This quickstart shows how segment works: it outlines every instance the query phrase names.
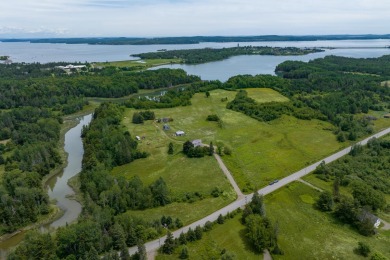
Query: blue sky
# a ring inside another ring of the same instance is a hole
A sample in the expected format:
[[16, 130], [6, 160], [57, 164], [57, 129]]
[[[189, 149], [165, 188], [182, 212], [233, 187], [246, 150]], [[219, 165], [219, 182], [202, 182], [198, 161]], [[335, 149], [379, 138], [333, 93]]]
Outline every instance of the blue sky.
[[0, 7], [0, 37], [85, 37], [115, 36], [138, 37], [212, 35], [264, 35], [268, 34], [291, 35], [320, 34], [390, 34], [390, 0], [245, 0], [220, 0], [216, 1], [206, 0], [80, 0], [1, 0]]

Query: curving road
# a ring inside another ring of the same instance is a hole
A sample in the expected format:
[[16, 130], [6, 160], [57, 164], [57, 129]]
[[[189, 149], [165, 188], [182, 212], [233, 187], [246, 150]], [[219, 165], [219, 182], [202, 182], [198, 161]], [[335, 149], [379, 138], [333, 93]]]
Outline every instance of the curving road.
[[[336, 160], [349, 153], [352, 147], [350, 146], [325, 158], [282, 179], [272, 185], [267, 186], [257, 191], [259, 194], [266, 195], [300, 178], [315, 170], [318, 165], [323, 161], [327, 164]], [[224, 215], [235, 210], [240, 207], [243, 207], [246, 203], [250, 201], [253, 195], [253, 193], [236, 200], [236, 201], [213, 213], [191, 224], [184, 227], [173, 232], [172, 233], [175, 238], [179, 236], [182, 232], [186, 233], [189, 229], [189, 228], [194, 229], [198, 226], [203, 226], [208, 221], [212, 222], [216, 220], [220, 214]], [[145, 245], [147, 253], [155, 251], [164, 243], [166, 236], [146, 243]], [[378, 138], [390, 133], [390, 127], [369, 137], [355, 144], [366, 145], [368, 141], [372, 138]], [[137, 246], [129, 248], [129, 253], [133, 254], [137, 252]], [[221, 159], [222, 165], [223, 163]]]

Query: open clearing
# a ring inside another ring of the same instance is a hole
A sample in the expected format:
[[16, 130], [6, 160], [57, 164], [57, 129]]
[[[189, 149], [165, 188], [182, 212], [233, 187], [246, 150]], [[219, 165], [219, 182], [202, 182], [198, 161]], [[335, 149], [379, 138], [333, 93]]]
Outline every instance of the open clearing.
[[140, 218], [144, 220], [152, 222], [157, 219], [159, 220], [163, 216], [169, 216], [174, 219], [179, 218], [185, 226], [192, 223], [199, 219], [212, 213], [218, 209], [222, 208], [231, 202], [233, 200], [229, 200], [222, 196], [221, 196], [217, 198], [208, 198], [198, 201], [191, 203], [178, 203], [174, 202], [163, 207], [147, 209], [142, 211], [128, 211], [126, 214]]
[[[241, 190], [249, 193], [255, 188], [266, 186], [272, 180], [286, 176], [310, 163], [324, 157], [348, 144], [339, 144], [332, 132], [333, 126], [329, 123], [317, 120], [300, 120], [290, 116], [284, 116], [269, 123], [260, 122], [241, 113], [226, 109], [226, 102], [221, 102], [221, 98], [226, 98], [230, 101], [236, 96], [236, 91], [216, 90], [211, 92], [211, 96], [207, 99], [203, 93], [195, 94], [191, 101], [191, 106], [155, 110], [156, 118], [171, 117], [175, 121], [168, 123], [171, 129], [163, 133], [161, 124], [148, 122], [143, 125], [133, 125], [131, 120], [134, 110], [128, 108], [123, 122], [133, 136], [146, 136], [139, 148], [151, 153], [150, 158], [146, 159], [147, 163], [140, 160], [121, 168], [126, 170], [115, 169], [113, 173], [137, 174], [147, 182], [152, 179], [151, 175], [158, 176], [157, 171], [161, 172], [172, 163], [171, 159], [167, 160], [166, 153], [169, 141], [175, 142], [175, 152], [179, 152], [182, 144], [185, 140], [201, 139], [207, 144], [211, 141], [215, 144], [222, 143], [232, 148], [232, 155], [222, 157], [226, 165], [233, 175]], [[222, 119], [223, 127], [219, 127], [217, 123], [206, 121], [206, 117], [211, 114], [216, 114]], [[181, 137], [173, 137], [174, 131], [184, 130], [187, 136]], [[275, 92], [271, 95], [280, 100], [286, 98]], [[208, 178], [206, 182], [212, 181]], [[157, 153], [154, 149], [159, 149]], [[198, 163], [198, 167], [203, 167]]]
[[105, 67], [109, 67], [110, 66], [123, 68], [124, 67], [130, 67], [128, 68], [135, 67], [139, 67], [139, 69], [145, 69], [153, 67], [162, 65], [180, 63], [182, 59], [148, 59], [144, 60], [130, 60], [120, 61], [106, 62], [102, 62], [94, 63], [94, 66], [100, 67], [99, 66]]
[[277, 102], [286, 102], [290, 100], [286, 97], [280, 94], [276, 91], [272, 89], [266, 88], [248, 88], [243, 90], [247, 91], [249, 97], [253, 99], [257, 102], [259, 103], [272, 102], [272, 101]]
[[[237, 214], [233, 219], [225, 220], [224, 225], [215, 224], [212, 230], [208, 232], [204, 232], [203, 235], [202, 240], [187, 244], [189, 259], [219, 259], [221, 251], [224, 249], [229, 253], [235, 255], [236, 259], [262, 259], [262, 254], [256, 254], [250, 247], [245, 237], [245, 227], [240, 223], [241, 214]], [[179, 247], [172, 256], [159, 254], [156, 259], [160, 260], [169, 259], [178, 259], [182, 247]]]
[[360, 240], [370, 245], [372, 252], [378, 252], [390, 258], [390, 232], [381, 232], [377, 235], [373, 237], [365, 237], [359, 234], [347, 225], [341, 224], [334, 219], [329, 213], [324, 213], [314, 209], [312, 203], [319, 197], [320, 192], [299, 182], [295, 182], [266, 196], [265, 199], [267, 216], [271, 218], [275, 224], [276, 220], [279, 225], [279, 242], [281, 249], [285, 252], [285, 256], [273, 256], [274, 259], [299, 259], [303, 256], [307, 259], [365, 259], [353, 253], [353, 250], [357, 245]]

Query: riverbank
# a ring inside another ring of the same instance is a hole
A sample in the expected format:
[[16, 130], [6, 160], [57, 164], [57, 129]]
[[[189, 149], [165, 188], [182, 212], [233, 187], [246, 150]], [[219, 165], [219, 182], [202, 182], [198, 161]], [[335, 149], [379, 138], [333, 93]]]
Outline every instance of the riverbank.
[[[67, 210], [62, 210], [60, 206], [57, 205], [58, 201], [52, 198], [50, 200], [50, 209], [49, 214], [39, 216], [38, 221], [29, 225], [20, 228], [14, 232], [5, 234], [0, 237], [0, 258], [5, 257], [6, 251], [18, 245], [23, 239], [28, 230], [37, 229], [42, 229], [48, 232], [54, 231], [57, 226], [52, 226], [52, 224], [61, 219], [65, 214]], [[93, 106], [88, 106], [87, 108], [77, 113], [63, 117], [63, 123], [60, 131], [61, 137], [59, 141], [59, 147], [61, 147], [59, 152], [63, 163], [57, 167], [42, 179], [41, 183], [44, 189], [52, 193], [56, 184], [64, 174], [64, 172], [68, 166], [69, 154], [65, 151], [66, 145], [65, 135], [72, 129], [79, 125], [81, 122], [78, 118], [91, 114], [94, 108]], [[71, 223], [76, 219], [72, 217], [72, 221], [67, 221], [64, 223]], [[80, 132], [75, 134], [80, 136]], [[66, 184], [66, 182], [61, 184], [61, 185]], [[77, 130], [81, 132], [81, 129]], [[81, 204], [80, 207], [80, 212], [81, 210]]]

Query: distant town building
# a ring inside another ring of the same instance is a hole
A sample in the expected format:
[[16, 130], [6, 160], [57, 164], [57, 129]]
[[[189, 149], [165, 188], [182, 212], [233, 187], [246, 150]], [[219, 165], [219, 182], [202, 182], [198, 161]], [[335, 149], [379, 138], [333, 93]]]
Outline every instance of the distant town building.
[[64, 70], [77, 69], [81, 69], [86, 67], [86, 65], [76, 65], [68, 64], [70, 65], [62, 66], [57, 66], [57, 68], [64, 69]]

